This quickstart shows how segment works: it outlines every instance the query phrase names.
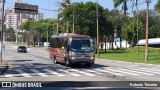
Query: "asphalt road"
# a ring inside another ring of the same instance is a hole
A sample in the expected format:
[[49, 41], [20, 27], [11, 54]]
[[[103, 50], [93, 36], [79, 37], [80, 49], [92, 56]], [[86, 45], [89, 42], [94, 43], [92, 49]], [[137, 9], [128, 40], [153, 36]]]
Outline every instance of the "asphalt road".
[[[8, 70], [0, 76], [0, 81], [29, 81], [27, 82], [33, 81], [48, 82], [53, 83], [49, 85], [51, 85], [56, 82], [57, 87], [62, 86], [67, 83], [73, 83], [70, 86], [76, 83], [76, 85], [81, 83], [83, 82], [87, 83], [84, 85], [85, 87], [88, 85], [93, 86], [97, 83], [101, 88], [106, 86], [111, 87], [115, 87], [113, 86], [120, 87], [124, 87], [125, 85], [129, 87], [131, 83], [136, 83], [133, 81], [143, 81], [145, 82], [141, 82], [144, 86], [144, 83], [150, 81], [160, 81], [160, 76], [159, 78], [160, 72], [160, 66], [143, 64], [131, 63], [125, 62], [121, 62], [109, 60], [96, 59], [95, 64], [90, 67], [92, 68], [86, 68], [82, 66], [79, 66], [71, 68], [60, 64], [53, 64], [53, 61], [49, 59], [49, 54], [45, 49], [47, 48], [29, 48], [29, 49], [28, 53], [17, 53], [17, 46], [13, 44], [9, 43], [6, 43], [6, 48], [4, 52], [3, 50], [3, 58], [9, 61], [9, 66], [10, 66]], [[149, 82], [151, 83], [155, 83], [159, 86], [160, 82]], [[71, 81], [69, 82], [63, 82], [65, 81]], [[101, 86], [98, 84], [102, 83]], [[126, 84], [123, 84], [123, 80], [124, 82]], [[140, 88], [135, 86], [135, 88]], [[100, 81], [101, 82], [96, 82], [96, 81]], [[109, 82], [109, 81], [113, 81], [114, 82]], [[83, 87], [78, 87], [81, 88]]]

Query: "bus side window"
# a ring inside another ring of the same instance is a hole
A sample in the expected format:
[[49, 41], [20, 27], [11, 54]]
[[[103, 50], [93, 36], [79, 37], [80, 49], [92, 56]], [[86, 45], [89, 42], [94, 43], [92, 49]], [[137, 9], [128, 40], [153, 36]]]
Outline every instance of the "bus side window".
[[64, 40], [64, 46], [67, 51], [67, 47], [68, 41], [66, 37]]
[[59, 38], [56, 38], [56, 48], [60, 48], [59, 45], [60, 47], [60, 42]]
[[54, 48], [55, 46], [55, 39], [53, 38], [51, 38], [49, 39], [50, 47]]

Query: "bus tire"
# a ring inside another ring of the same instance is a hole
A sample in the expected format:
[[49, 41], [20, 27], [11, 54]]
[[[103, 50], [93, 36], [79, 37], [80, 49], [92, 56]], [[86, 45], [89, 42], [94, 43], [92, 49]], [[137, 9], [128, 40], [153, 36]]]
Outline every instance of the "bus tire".
[[65, 61], [65, 65], [66, 67], [70, 67], [71, 66], [71, 62], [67, 59]]
[[92, 67], [91, 66], [91, 64], [86, 64], [85, 66], [88, 68]]

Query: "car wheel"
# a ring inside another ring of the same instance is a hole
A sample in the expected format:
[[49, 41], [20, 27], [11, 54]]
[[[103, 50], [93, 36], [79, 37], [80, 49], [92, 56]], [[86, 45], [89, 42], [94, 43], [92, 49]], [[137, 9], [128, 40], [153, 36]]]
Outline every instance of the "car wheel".
[[65, 65], [66, 67], [70, 67], [71, 66], [71, 62], [67, 59], [65, 61]]

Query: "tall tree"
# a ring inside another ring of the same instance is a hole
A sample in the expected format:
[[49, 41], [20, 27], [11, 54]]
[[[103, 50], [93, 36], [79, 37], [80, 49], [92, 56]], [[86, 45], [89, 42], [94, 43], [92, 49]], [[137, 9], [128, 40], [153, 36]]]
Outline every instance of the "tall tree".
[[62, 1], [61, 6], [65, 9], [71, 4], [70, 0], [63, 0], [63, 3]]
[[16, 37], [15, 36], [15, 32], [13, 28], [9, 28], [5, 30], [5, 33], [6, 41], [15, 41]]
[[160, 13], [160, 0], [158, 0], [157, 3], [154, 8], [156, 11]]
[[[156, 11], [160, 13], [160, 0], [158, 0], [157, 3], [154, 8]], [[160, 16], [159, 17], [160, 19]]]
[[[138, 3], [138, 0], [113, 0], [114, 1], [114, 6], [115, 8], [121, 5], [121, 4], [124, 4], [122, 5], [122, 9], [124, 11], [124, 15], [126, 16], [127, 15], [127, 10], [128, 8], [127, 8], [127, 2], [130, 1], [132, 2], [132, 9], [133, 7], [136, 4], [137, 7], [137, 10], [138, 10], [138, 4], [137, 3]], [[126, 55], [127, 55], [127, 40], [128, 38], [126, 39]], [[138, 26], [138, 20], [137, 20], [137, 26]], [[128, 32], [126, 31], [126, 36]], [[138, 28], [138, 27], [137, 28]], [[127, 28], [126, 28], [127, 29]], [[138, 30], [138, 29], [137, 29]]]
[[[91, 35], [89, 36], [94, 37], [96, 37], [96, 3], [90, 2], [85, 3], [81, 2], [80, 3], [76, 3], [72, 6], [68, 7], [63, 13], [64, 17], [64, 20], [67, 21], [69, 20], [71, 24], [72, 22], [73, 24], [73, 11], [75, 11], [74, 14], [75, 22], [74, 20], [75, 26], [75, 32], [79, 34]], [[99, 16], [100, 36], [102, 36], [106, 34], [113, 33], [108, 31], [110, 30], [111, 32], [113, 29], [112, 23], [109, 21], [107, 13], [107, 9], [106, 11], [102, 6], [98, 5], [99, 11]], [[69, 27], [70, 29], [73, 27]]]
[[[124, 12], [124, 16], [126, 17], [127, 12], [126, 14], [128, 8], [127, 7], [127, 1], [129, 0], [113, 0], [114, 2], [114, 6], [116, 9], [119, 5], [124, 4], [122, 5], [122, 9]], [[126, 57], [127, 55], [127, 35], [126, 37]], [[126, 36], [128, 32], [127, 31], [127, 27], [126, 30]], [[125, 23], [126, 25], [126, 22]]]
[[61, 6], [62, 12], [58, 14], [58, 21], [59, 23], [59, 18], [61, 18], [61, 24], [63, 24], [63, 27], [61, 28], [65, 29], [65, 32], [69, 32], [68, 27], [70, 26], [68, 25], [69, 23], [68, 19], [64, 25], [63, 21], [64, 22], [63, 14], [64, 10], [68, 8], [68, 7], [72, 5], [71, 4], [70, 0], [63, 0], [63, 1], [60, 6]]
[[[46, 42], [48, 38], [52, 37], [50, 36], [56, 33], [54, 26], [54, 25], [56, 22], [56, 20], [50, 19], [44, 19], [39, 21], [27, 20], [26, 22], [22, 23], [20, 27], [21, 27], [22, 30], [25, 30], [23, 37], [24, 36], [23, 38], [29, 42], [35, 43], [36, 42], [41, 42], [39, 41], [44, 42]], [[29, 35], [28, 36], [28, 37], [25, 36]]]

